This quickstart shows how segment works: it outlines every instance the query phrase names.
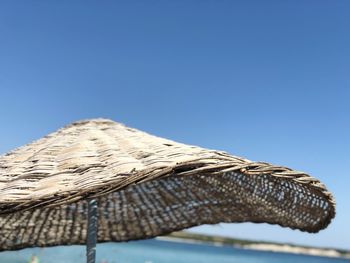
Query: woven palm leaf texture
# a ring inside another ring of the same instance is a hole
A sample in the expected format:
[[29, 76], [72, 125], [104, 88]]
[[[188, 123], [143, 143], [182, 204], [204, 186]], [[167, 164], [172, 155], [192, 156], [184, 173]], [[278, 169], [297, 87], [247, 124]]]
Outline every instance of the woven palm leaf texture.
[[215, 224], [221, 222], [264, 222], [309, 232], [317, 232], [327, 226], [335, 214], [335, 203], [330, 192], [316, 179], [304, 173], [280, 166], [276, 166], [263, 162], [254, 162], [222, 152], [179, 143], [154, 136], [106, 119], [94, 119], [73, 123], [32, 143], [14, 150], [0, 157], [0, 250], [13, 250], [26, 247], [77, 244], [85, 244], [87, 232], [87, 200], [94, 198], [98, 204], [98, 225], [97, 238], [98, 242], [135, 240], [148, 238], [203, 224]]

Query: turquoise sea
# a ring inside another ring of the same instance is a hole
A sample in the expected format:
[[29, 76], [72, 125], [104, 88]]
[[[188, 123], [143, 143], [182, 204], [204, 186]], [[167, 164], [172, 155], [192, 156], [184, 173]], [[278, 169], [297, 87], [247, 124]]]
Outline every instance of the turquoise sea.
[[[111, 263], [231, 263], [235, 262], [250, 263], [333, 263], [349, 263], [350, 260], [289, 254], [265, 252], [239, 249], [226, 246], [217, 246], [198, 244], [193, 244], [173, 242], [157, 240], [136, 241], [125, 243], [102, 243], [97, 246], [97, 259], [96, 263], [106, 262]], [[25, 249], [18, 251], [8, 251], [0, 253], [0, 263], [27, 263], [32, 254], [36, 254], [40, 259], [40, 263], [85, 263], [85, 246], [60, 246], [60, 247]]]

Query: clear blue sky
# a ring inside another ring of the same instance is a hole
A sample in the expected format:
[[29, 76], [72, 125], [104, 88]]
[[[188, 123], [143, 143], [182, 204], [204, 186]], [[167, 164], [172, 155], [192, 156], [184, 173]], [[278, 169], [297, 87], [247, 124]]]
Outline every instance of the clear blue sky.
[[334, 194], [337, 201], [337, 216], [329, 228], [315, 235], [268, 225], [238, 224], [200, 227], [194, 230], [210, 233], [254, 239], [272, 240], [322, 246], [350, 248], [349, 169], [350, 157], [350, 1], [216, 1], [0, 1], [0, 154], [38, 138], [70, 122], [80, 119], [98, 117], [110, 118], [163, 137], [208, 148], [220, 149], [255, 160], [267, 161], [305, 171], [322, 180]]

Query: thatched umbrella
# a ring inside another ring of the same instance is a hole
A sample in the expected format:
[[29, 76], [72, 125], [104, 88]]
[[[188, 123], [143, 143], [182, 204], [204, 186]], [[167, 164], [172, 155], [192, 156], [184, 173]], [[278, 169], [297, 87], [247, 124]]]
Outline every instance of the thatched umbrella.
[[209, 150], [153, 136], [112, 121], [103, 119], [95, 119], [73, 123], [43, 138], [0, 157], [0, 250], [14, 250], [27, 247], [81, 244], [88, 243], [88, 257], [91, 263], [94, 259], [94, 246], [96, 242], [137, 240], [148, 238], [203, 224], [215, 224], [221, 222], [264, 222], [309, 232], [317, 232], [327, 226], [335, 214], [335, 203], [332, 196], [318, 180], [304, 173], [262, 162], [254, 162], [219, 151]]

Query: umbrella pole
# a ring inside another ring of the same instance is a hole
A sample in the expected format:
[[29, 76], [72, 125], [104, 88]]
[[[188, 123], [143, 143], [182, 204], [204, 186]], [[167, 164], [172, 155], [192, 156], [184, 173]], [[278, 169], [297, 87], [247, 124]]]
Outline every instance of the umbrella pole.
[[96, 251], [97, 231], [97, 221], [98, 217], [97, 212], [97, 203], [96, 199], [90, 199], [92, 200], [88, 200], [88, 223], [86, 247], [86, 251], [87, 263], [95, 263]]

